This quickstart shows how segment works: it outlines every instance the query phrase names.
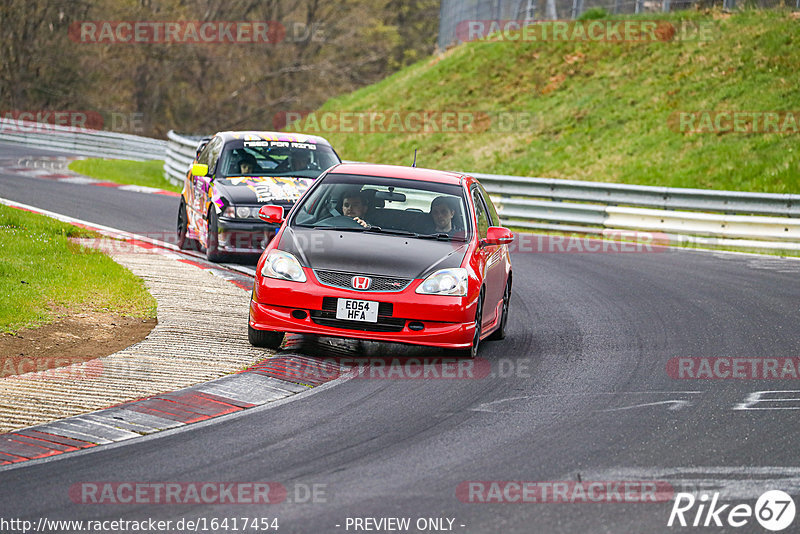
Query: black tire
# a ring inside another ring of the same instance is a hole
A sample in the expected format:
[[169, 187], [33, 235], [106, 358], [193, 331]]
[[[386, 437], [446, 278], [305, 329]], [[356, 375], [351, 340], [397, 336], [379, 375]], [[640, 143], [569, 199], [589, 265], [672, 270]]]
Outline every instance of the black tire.
[[505, 287], [503, 301], [500, 323], [499, 327], [486, 339], [491, 340], [503, 340], [506, 336], [506, 328], [509, 311], [509, 306], [511, 295], [511, 279], [509, 278]]
[[225, 260], [225, 254], [221, 253], [218, 248], [218, 218], [215, 210], [212, 206], [208, 213], [208, 227], [206, 253], [207, 261], [218, 262]]
[[177, 245], [182, 250], [197, 250], [198, 244], [196, 240], [187, 237], [188, 221], [185, 202], [182, 196], [181, 198], [178, 211], [177, 224]]
[[475, 320], [475, 331], [471, 347], [463, 349], [452, 351], [455, 357], [474, 359], [477, 355], [479, 349], [482, 330], [482, 312], [484, 297], [484, 293], [482, 288], [477, 306]]
[[285, 334], [281, 332], [265, 331], [256, 329], [248, 324], [248, 339], [251, 345], [257, 347], [274, 349], [276, 350], [280, 348]]

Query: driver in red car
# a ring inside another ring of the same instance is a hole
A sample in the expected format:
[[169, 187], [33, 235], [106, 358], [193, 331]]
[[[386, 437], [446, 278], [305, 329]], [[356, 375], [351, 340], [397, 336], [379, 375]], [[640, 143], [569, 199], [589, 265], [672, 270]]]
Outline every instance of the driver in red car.
[[371, 225], [364, 220], [368, 207], [367, 201], [362, 193], [354, 190], [346, 193], [342, 200], [342, 214], [346, 217], [352, 218], [362, 226], [367, 228]]

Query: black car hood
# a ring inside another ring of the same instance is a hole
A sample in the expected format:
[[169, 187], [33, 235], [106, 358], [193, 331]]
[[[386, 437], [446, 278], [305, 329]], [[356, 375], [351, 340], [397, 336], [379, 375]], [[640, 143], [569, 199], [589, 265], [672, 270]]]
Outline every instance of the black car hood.
[[440, 241], [373, 233], [310, 229], [286, 227], [277, 248], [294, 254], [303, 265], [316, 269], [406, 278], [421, 278], [438, 269], [460, 267], [469, 244], [461, 241]]
[[235, 204], [245, 205], [250, 204], [262, 204], [274, 201], [288, 201], [292, 203], [299, 199], [302, 195], [315, 180], [311, 178], [277, 177], [243, 177], [241, 178], [226, 178], [216, 180], [214, 184], [220, 196]]

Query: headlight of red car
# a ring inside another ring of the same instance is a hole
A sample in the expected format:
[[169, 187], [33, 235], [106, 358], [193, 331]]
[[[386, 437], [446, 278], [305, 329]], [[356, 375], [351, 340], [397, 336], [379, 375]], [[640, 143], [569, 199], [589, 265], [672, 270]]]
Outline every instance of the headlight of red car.
[[266, 277], [298, 282], [306, 282], [306, 276], [298, 260], [290, 253], [279, 250], [272, 250], [269, 253], [262, 267], [261, 274]]
[[429, 275], [417, 289], [415, 293], [455, 296], [467, 296], [467, 281], [468, 277], [467, 270], [463, 268], [451, 268], [449, 269], [441, 269]]

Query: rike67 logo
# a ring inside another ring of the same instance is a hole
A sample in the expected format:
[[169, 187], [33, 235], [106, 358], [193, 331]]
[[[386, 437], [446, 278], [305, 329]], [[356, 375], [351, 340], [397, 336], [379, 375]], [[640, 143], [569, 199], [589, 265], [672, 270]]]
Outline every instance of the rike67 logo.
[[690, 493], [677, 493], [668, 521], [667, 526], [696, 527], [722, 527], [726, 526], [737, 528], [752, 524], [753, 517], [764, 528], [770, 531], [781, 531], [792, 525], [796, 513], [795, 504], [791, 496], [781, 490], [770, 490], [760, 496], [753, 507], [747, 504], [719, 504], [719, 493], [714, 493], [712, 497], [704, 493], [697, 497]]

